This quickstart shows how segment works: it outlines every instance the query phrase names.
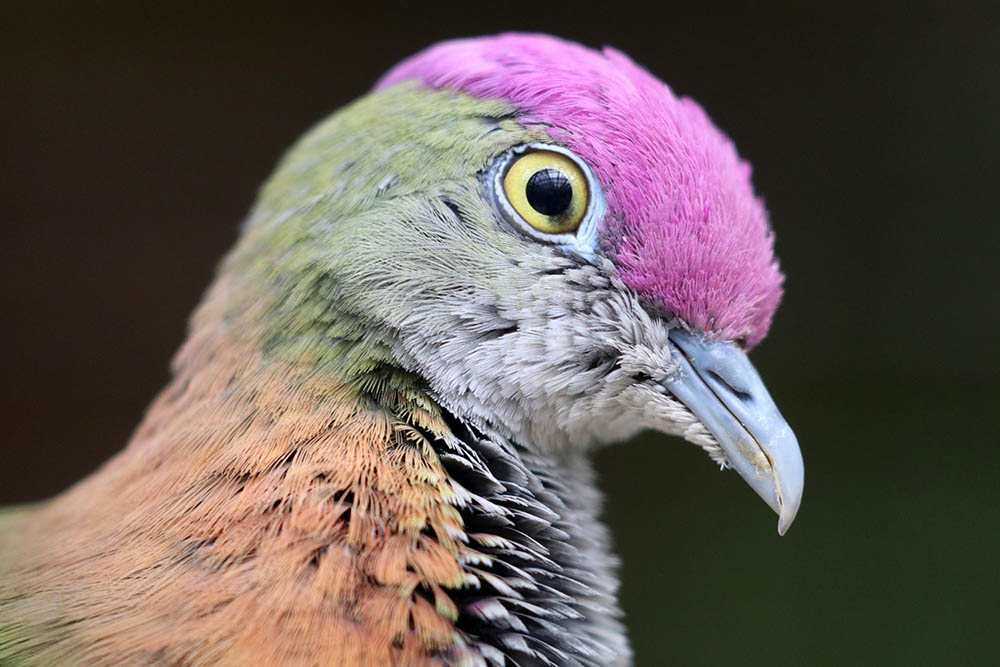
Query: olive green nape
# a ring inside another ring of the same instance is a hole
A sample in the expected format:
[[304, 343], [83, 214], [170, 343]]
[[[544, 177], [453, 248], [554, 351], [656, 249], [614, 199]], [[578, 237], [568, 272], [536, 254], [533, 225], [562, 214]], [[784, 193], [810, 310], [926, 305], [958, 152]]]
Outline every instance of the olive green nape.
[[504, 121], [507, 131], [524, 132], [511, 118], [516, 111], [510, 104], [496, 100], [480, 100], [456, 91], [423, 89], [413, 82], [404, 82], [393, 87], [369, 94], [347, 105], [306, 132], [288, 151], [259, 194], [258, 206], [273, 212], [308, 209], [321, 202], [333, 206], [329, 213], [350, 215], [373, 204], [378, 199], [426, 191], [445, 180], [466, 178], [506, 144], [503, 135], [491, 138], [489, 130]]
[[[273, 268], [274, 252], [260, 253], [261, 243], [274, 248], [289, 248], [312, 236], [326, 244], [330, 235], [336, 236], [336, 228], [360, 213], [399, 198], [417, 194], [434, 194], [443, 183], [471, 178], [493, 156], [507, 147], [511, 133], [533, 136], [510, 118], [515, 111], [507, 102], [479, 100], [459, 92], [425, 90], [408, 81], [398, 85], [360, 98], [314, 126], [290, 148], [261, 190], [233, 260], [247, 256], [265, 265], [256, 269], [266, 272]], [[492, 132], [499, 124], [506, 132]]]
[[[258, 339], [265, 352], [330, 370], [348, 383], [391, 361], [389, 350], [381, 348], [369, 322], [362, 322], [353, 314], [330, 307], [355, 288], [344, 281], [343, 255], [351, 252], [357, 236], [380, 232], [378, 219], [397, 225], [418, 207], [443, 204], [437, 200], [444, 189], [475, 183], [479, 171], [513, 143], [544, 140], [548, 137], [542, 128], [525, 128], [513, 119], [515, 111], [509, 104], [494, 100], [480, 100], [456, 91], [426, 90], [408, 81], [360, 98], [314, 126], [291, 147], [261, 190], [237, 244], [221, 265], [219, 274], [232, 276], [225, 320], [234, 323], [233, 330]], [[387, 254], [406, 251], [406, 242], [387, 236]]]

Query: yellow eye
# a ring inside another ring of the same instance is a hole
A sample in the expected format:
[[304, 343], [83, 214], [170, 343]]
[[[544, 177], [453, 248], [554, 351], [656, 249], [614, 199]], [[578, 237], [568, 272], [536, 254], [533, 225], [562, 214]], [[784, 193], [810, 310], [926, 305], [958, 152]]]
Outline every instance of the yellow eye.
[[525, 221], [538, 231], [548, 234], [572, 233], [578, 228], [587, 211], [589, 195], [586, 176], [579, 167], [567, 156], [554, 151], [540, 150], [519, 156], [510, 164], [503, 178], [504, 193], [511, 206]]

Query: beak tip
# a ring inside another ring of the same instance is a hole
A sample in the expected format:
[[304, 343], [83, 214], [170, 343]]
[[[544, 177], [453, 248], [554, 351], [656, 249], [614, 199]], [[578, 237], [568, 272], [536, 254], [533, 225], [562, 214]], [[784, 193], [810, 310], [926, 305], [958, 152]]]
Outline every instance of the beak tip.
[[783, 536], [789, 529], [797, 514], [800, 505], [802, 494], [801, 472], [798, 480], [798, 484], [786, 491], [793, 491], [788, 497], [788, 502], [779, 499], [778, 515], [779, 513], [778, 533]]
[[784, 536], [790, 527], [794, 519], [794, 513], [783, 513], [779, 517], [778, 528], [777, 528], [779, 536]]

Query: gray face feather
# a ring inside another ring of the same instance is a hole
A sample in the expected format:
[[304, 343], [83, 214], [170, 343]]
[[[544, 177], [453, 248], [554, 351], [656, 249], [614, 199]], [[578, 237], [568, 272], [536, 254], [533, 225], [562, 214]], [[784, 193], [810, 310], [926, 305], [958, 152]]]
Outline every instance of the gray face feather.
[[446, 312], [414, 320], [397, 343], [396, 352], [411, 368], [429, 380], [434, 394], [450, 411], [489, 426], [538, 453], [557, 454], [630, 437], [642, 429], [655, 428], [699, 440], [709, 448], [714, 443], [695, 417], [656, 381], [673, 373], [667, 323], [651, 317], [611, 274], [608, 261], [596, 266], [548, 253], [534, 266], [511, 266], [508, 291], [484, 295], [481, 303], [455, 302]]

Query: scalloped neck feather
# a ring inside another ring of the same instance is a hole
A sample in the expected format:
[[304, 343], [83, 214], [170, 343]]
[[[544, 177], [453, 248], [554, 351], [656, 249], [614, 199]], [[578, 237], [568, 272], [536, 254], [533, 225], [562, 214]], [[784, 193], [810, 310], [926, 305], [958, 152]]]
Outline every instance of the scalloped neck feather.
[[622, 281], [645, 301], [680, 318], [690, 328], [752, 347], [765, 337], [782, 294], [783, 278], [773, 251], [774, 239], [763, 203], [753, 192], [750, 166], [739, 158], [731, 141], [717, 129], [695, 101], [676, 97], [668, 86], [612, 47], [598, 51], [548, 35], [512, 34], [441, 42], [396, 65], [377, 83], [376, 90], [412, 78], [431, 88], [453, 88], [478, 98], [504, 100], [521, 110], [520, 123], [545, 125], [550, 135], [587, 161], [602, 184], [609, 208], [601, 226], [601, 245], [614, 261]]

